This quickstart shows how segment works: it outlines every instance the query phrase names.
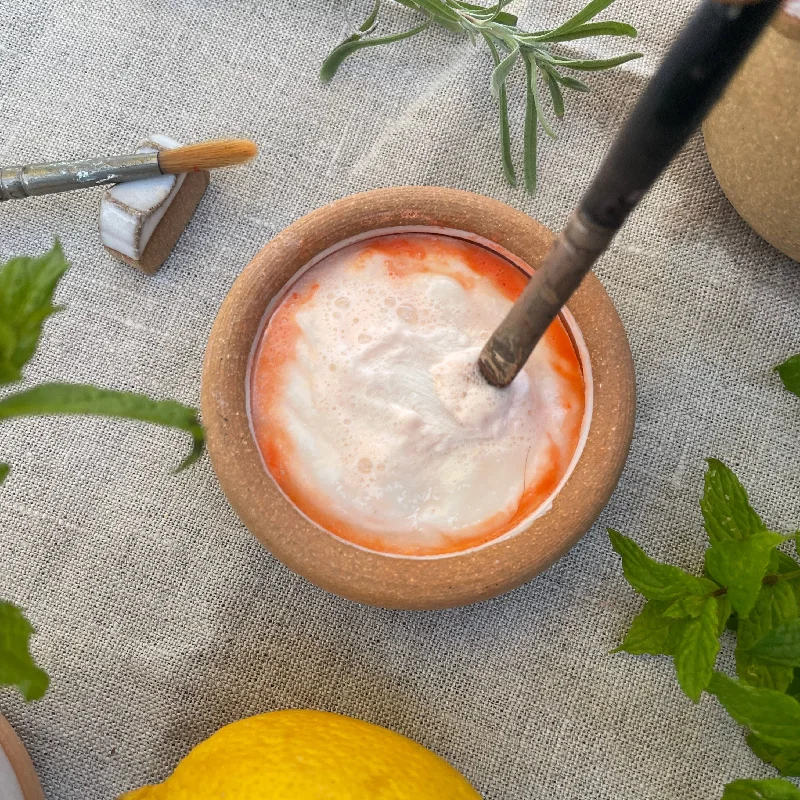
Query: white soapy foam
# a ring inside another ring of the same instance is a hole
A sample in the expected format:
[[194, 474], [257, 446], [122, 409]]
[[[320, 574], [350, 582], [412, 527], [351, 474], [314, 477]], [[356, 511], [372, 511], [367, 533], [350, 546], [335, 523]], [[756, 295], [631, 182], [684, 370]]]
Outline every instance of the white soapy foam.
[[[279, 399], [274, 402], [271, 419], [288, 432], [296, 451], [286, 466], [338, 518], [383, 535], [387, 542], [436, 546], [442, 538], [495, 518], [501, 523], [514, 517], [525, 489], [551, 465], [550, 442], [567, 449], [571, 447], [562, 431], [565, 415], [561, 403], [566, 382], [553, 368], [546, 344], [538, 346], [524, 370], [507, 390], [489, 386], [477, 370], [477, 358], [484, 341], [512, 304], [487, 278], [476, 275], [457, 255], [449, 257], [442, 273], [416, 272], [399, 278], [388, 273], [384, 255], [374, 254], [355, 263], [364, 246], [355, 244], [324, 259], [292, 288], [302, 296], [315, 284], [320, 284], [309, 301], [297, 307], [293, 317], [300, 330], [293, 361], [284, 364]], [[475, 285], [467, 291], [455, 277], [466, 273]], [[252, 407], [258, 424], [258, 392], [255, 386]], [[263, 341], [269, 344], [270, 326]]]

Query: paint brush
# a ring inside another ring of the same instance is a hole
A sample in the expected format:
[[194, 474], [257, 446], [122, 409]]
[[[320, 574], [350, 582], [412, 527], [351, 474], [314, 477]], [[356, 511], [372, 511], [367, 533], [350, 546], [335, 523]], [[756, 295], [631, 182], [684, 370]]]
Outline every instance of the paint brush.
[[153, 152], [96, 158], [77, 161], [43, 163], [0, 168], [0, 201], [64, 192], [100, 185], [126, 182], [168, 174], [179, 174], [242, 164], [254, 158], [258, 151], [256, 144], [248, 139], [219, 139]]
[[479, 367], [486, 380], [495, 386], [506, 387], [523, 367], [535, 346], [633, 210], [707, 114], [779, 6], [781, 0], [704, 0], [678, 37], [641, 96], [612, 145], [591, 185], [519, 298], [487, 342], [480, 355]]

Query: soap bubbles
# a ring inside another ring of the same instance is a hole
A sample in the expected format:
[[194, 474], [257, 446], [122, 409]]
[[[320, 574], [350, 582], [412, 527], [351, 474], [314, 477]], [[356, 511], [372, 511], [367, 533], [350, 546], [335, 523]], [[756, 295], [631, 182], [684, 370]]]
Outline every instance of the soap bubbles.
[[[296, 292], [309, 298], [291, 310], [298, 332], [296, 338], [280, 340], [285, 352], [273, 356], [273, 363], [289, 362], [280, 373], [291, 377], [272, 394], [280, 417], [290, 421], [283, 432], [294, 442], [293, 461], [287, 464], [293, 480], [309, 487], [326, 513], [334, 515], [339, 522], [402, 543], [410, 537], [452, 537], [493, 520], [512, 518], [527, 487], [548, 464], [536, 455], [551, 445], [569, 447], [567, 440], [549, 436], [562, 421], [560, 385], [544, 351], [508, 389], [493, 388], [479, 374], [476, 363], [481, 346], [512, 303], [476, 271], [473, 283], [462, 280], [469, 264], [454, 257], [451, 265], [419, 260], [393, 270], [386, 254], [369, 256], [369, 243], [342, 248], [316, 265], [297, 282]], [[436, 237], [412, 234], [403, 238], [419, 237], [417, 252]]]
[[405, 322], [412, 324], [416, 323], [418, 319], [418, 313], [415, 307], [408, 303], [402, 303], [401, 305], [397, 306], [396, 313], [399, 318]]

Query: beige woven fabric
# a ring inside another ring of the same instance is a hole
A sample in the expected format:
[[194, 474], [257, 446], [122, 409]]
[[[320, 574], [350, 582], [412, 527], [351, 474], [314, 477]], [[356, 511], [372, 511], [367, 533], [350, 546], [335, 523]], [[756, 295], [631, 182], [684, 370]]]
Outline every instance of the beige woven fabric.
[[[762, 241], [737, 217], [715, 182], [698, 135], [642, 205], [597, 270], [627, 327], [637, 368], [639, 400], [635, 442], [619, 488], [597, 525], [567, 557], [528, 586], [479, 606], [437, 613], [399, 613], [358, 606], [320, 591], [276, 562], [247, 532], [229, 509], [206, 459], [178, 477], [169, 475], [188, 445], [183, 435], [142, 425], [89, 419], [21, 421], [2, 425], [0, 455], [14, 470], [0, 493], [0, 594], [24, 606], [39, 632], [32, 648], [53, 679], [45, 699], [25, 707], [11, 691], [0, 691], [0, 706], [29, 748], [49, 799], [97, 800], [166, 776], [190, 747], [230, 720], [281, 707], [315, 707], [354, 715], [405, 733], [449, 759], [491, 800], [719, 798], [725, 781], [771, 774], [746, 748], [743, 734], [711, 697], [694, 706], [679, 692], [669, 660], [609, 654], [641, 603], [626, 585], [604, 531], [609, 524], [635, 536], [656, 555], [699, 568], [703, 543], [698, 502], [705, 456], [722, 457], [739, 472], [771, 527], [794, 530], [800, 522], [800, 402], [781, 390], [770, 366], [800, 349], [800, 268]], [[28, 382], [68, 378], [197, 403], [204, 346], [217, 309], [238, 272], [269, 238], [300, 215], [350, 192], [388, 185], [433, 184], [478, 191], [525, 210], [555, 228], [564, 222], [630, 105], [693, 4], [619, 0], [612, 16], [636, 24], [643, 58], [608, 74], [589, 75], [594, 94], [570, 97], [559, 141], [541, 143], [541, 189], [534, 199], [504, 185], [497, 147], [496, 109], [488, 91], [489, 55], [452, 34], [435, 32], [356, 56], [327, 87], [316, 80], [320, 61], [369, 5], [363, 0], [4, 0], [0, 5], [0, 164], [128, 149], [152, 131], [188, 141], [227, 134], [251, 136], [264, 148], [255, 166], [218, 174], [167, 265], [151, 279], [109, 259], [96, 232], [99, 191], [5, 204], [0, 209], [0, 258], [42, 252], [58, 234], [73, 265], [57, 295], [68, 309], [48, 322], [43, 347], [27, 371]], [[534, 30], [565, 19], [579, 2], [515, 2], [513, 7]], [[518, 75], [510, 91], [516, 152], [521, 146], [522, 92]], [[591, 55], [621, 53], [628, 43], [594, 39], [573, 49]]]

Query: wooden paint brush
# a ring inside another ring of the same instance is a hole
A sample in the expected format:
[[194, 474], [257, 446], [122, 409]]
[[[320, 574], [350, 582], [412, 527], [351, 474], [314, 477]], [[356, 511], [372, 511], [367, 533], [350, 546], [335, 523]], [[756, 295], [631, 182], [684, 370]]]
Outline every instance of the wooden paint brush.
[[168, 174], [179, 174], [242, 164], [254, 158], [258, 151], [256, 144], [248, 139], [219, 139], [160, 151], [98, 158], [77, 161], [44, 163], [0, 168], [0, 201], [57, 193], [101, 185], [126, 182]]

